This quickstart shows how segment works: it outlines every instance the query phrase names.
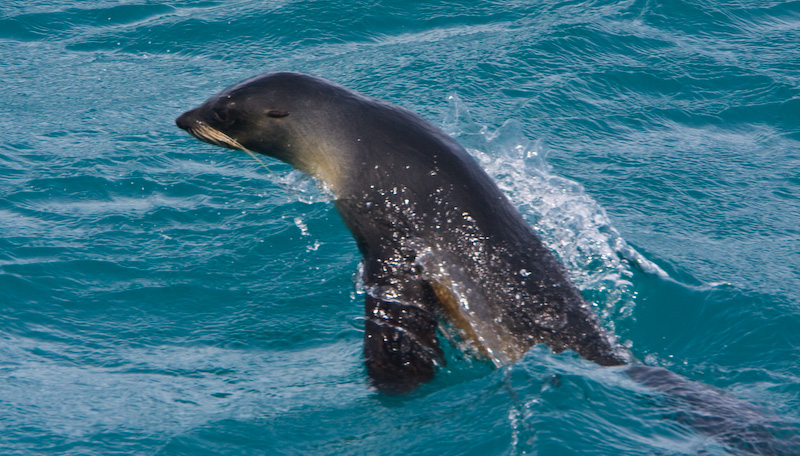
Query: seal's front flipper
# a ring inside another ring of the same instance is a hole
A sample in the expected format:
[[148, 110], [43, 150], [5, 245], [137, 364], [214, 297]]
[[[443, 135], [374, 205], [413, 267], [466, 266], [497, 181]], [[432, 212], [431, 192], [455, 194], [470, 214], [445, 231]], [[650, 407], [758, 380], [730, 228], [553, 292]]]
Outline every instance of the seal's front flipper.
[[[437, 318], [419, 299], [409, 300], [375, 296], [368, 294], [366, 298], [366, 315], [364, 349], [365, 361], [368, 373], [374, 386], [382, 392], [390, 394], [402, 394], [413, 390], [420, 384], [433, 378], [436, 366], [444, 363], [442, 351], [439, 346], [436, 332], [437, 326]], [[424, 284], [418, 283], [418, 288], [427, 288]]]

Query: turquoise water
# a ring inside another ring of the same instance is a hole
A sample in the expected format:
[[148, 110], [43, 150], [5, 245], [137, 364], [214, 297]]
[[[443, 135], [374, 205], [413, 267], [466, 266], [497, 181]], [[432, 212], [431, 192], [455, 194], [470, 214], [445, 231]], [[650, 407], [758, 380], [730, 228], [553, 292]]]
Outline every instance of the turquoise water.
[[328, 197], [307, 178], [272, 160], [267, 171], [248, 156], [203, 144], [174, 127], [174, 118], [224, 87], [264, 71], [295, 70], [314, 74], [411, 109], [452, 134], [474, 154], [563, 261], [606, 325], [644, 362], [725, 390], [730, 397], [761, 407], [777, 422], [800, 425], [800, 2], [730, 0], [462, 2], [437, 3], [328, 1], [82, 2], [5, 0], [0, 8], [0, 373], [0, 447], [4, 454], [208, 454], [651, 455], [736, 454], [736, 450], [676, 419], [685, 406], [630, 380], [623, 372], [537, 347], [516, 365], [498, 369], [445, 343], [448, 363], [431, 384], [406, 397], [384, 397], [368, 387], [361, 354], [363, 294], [356, 279], [360, 255]]

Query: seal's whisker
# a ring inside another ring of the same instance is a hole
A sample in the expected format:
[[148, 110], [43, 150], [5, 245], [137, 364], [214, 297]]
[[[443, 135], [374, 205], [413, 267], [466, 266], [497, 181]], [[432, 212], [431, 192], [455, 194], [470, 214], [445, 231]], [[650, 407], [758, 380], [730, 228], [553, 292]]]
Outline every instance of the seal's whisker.
[[199, 124], [193, 128], [189, 129], [189, 133], [201, 140], [210, 142], [220, 146], [225, 146], [241, 150], [246, 152], [258, 162], [268, 173], [272, 173], [271, 169], [253, 152], [243, 146], [237, 141], [224, 133], [205, 124]]
[[270, 168], [253, 152], [247, 149], [242, 147], [242, 150], [246, 152], [263, 166], [267, 171], [267, 172], [271, 174], [272, 172]]

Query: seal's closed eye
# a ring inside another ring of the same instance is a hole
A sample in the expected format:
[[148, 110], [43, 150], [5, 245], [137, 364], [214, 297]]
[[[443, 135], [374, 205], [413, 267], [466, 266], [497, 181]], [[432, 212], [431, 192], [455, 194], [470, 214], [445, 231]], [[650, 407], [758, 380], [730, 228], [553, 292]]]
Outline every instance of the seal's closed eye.
[[224, 107], [213, 110], [213, 114], [214, 118], [224, 126], [228, 126], [232, 124], [232, 117], [231, 112], [229, 108]]
[[276, 118], [280, 118], [285, 117], [289, 115], [289, 112], [281, 110], [269, 110], [271, 111], [267, 111], [266, 115], [269, 117]]

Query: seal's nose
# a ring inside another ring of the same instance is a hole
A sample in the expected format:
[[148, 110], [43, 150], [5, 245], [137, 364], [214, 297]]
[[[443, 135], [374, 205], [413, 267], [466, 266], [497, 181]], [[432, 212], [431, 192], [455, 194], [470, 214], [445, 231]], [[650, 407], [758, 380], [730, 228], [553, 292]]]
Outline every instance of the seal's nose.
[[193, 111], [187, 111], [178, 117], [175, 122], [178, 127], [185, 130], [188, 130], [193, 122], [192, 119], [192, 115]]

